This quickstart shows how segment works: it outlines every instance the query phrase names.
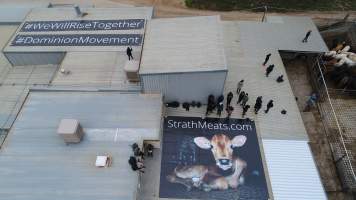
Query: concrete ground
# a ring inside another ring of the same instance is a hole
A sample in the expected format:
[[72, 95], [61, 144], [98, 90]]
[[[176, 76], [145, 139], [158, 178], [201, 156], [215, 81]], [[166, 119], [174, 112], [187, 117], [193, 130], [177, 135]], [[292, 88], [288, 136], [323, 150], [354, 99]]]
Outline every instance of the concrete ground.
[[298, 98], [298, 106], [302, 114], [303, 121], [310, 139], [310, 146], [312, 150], [314, 158], [320, 174], [324, 188], [327, 193], [329, 199], [333, 199], [337, 200], [342, 199], [353, 199], [345, 193], [341, 191], [341, 185], [337, 173], [335, 165], [333, 161], [331, 150], [329, 145], [327, 139], [320, 116], [317, 110], [312, 110], [308, 112], [303, 112], [305, 105], [306, 100], [312, 91], [309, 74], [306, 62], [300, 60], [296, 60], [290, 61], [284, 60], [284, 62], [286, 69], [294, 95]]

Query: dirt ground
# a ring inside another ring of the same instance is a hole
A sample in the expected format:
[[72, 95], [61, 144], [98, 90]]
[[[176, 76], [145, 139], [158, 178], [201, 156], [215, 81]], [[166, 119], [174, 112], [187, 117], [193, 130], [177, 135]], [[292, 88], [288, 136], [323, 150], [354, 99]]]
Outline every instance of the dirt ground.
[[[171, 17], [186, 16], [209, 15], [220, 15], [223, 20], [253, 20], [258, 21], [262, 19], [263, 13], [259, 13], [247, 11], [214, 11], [202, 10], [187, 8], [184, 4], [184, 0], [88, 0], [86, 1], [78, 0], [14, 0], [0, 0], [0, 3], [9, 3], [13, 4], [15, 2], [27, 4], [40, 1], [43, 2], [50, 2], [54, 4], [58, 3], [62, 4], [66, 4], [93, 5], [96, 7], [109, 7], [122, 5], [137, 6], [154, 6], [154, 17]], [[335, 22], [337, 20], [343, 19], [348, 12], [350, 15], [349, 20], [356, 20], [356, 11], [345, 12], [339, 11], [328, 11], [324, 12], [316, 11], [308, 11], [306, 12], [270, 13], [269, 11], [267, 15], [284, 15], [303, 16], [307, 16], [312, 17], [315, 22], [323, 25]]]
[[[184, 0], [106, 0], [105, 4], [116, 3], [128, 4], [132, 5], [141, 6], [154, 6], [154, 15], [157, 17], [172, 17], [181, 16], [204, 15], [221, 15], [222, 19], [227, 20], [253, 20], [260, 21], [263, 13], [258, 13], [246, 11], [232, 11], [224, 12], [212, 11], [200, 10], [188, 8], [184, 5]], [[342, 12], [338, 11], [332, 12], [319, 12], [309, 11], [307, 12], [299, 12], [277, 13], [268, 13], [268, 15], [283, 15], [304, 16], [308, 16], [312, 17], [315, 22], [319, 24], [323, 24], [331, 23], [335, 21], [335, 19], [343, 19], [347, 12]], [[356, 19], [356, 13], [355, 11], [350, 12], [350, 20]], [[104, 0], [103, 0], [102, 5], [104, 5]]]

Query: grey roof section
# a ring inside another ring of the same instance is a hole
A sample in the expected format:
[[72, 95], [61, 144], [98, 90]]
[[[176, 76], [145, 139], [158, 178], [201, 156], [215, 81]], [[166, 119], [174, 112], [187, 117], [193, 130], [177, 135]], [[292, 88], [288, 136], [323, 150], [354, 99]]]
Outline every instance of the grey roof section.
[[15, 3], [11, 2], [1, 2], [0, 9], [0, 25], [1, 23], [8, 24], [13, 24], [11, 23], [17, 24], [21, 24], [25, 18], [27, 14], [31, 11], [31, 9], [40, 7], [44, 8], [48, 6], [49, 4], [48, 2], [38, 1], [34, 2], [34, 1], [30, 3], [28, 2], [24, 2], [18, 3], [20, 2]]
[[[9, 129], [12, 124], [26, 97], [28, 92], [29, 87], [36, 85], [48, 85], [53, 77], [57, 69], [57, 66], [50, 65], [42, 66], [28, 66], [24, 67], [22, 66], [12, 67], [1, 51], [0, 56], [0, 128]], [[0, 48], [2, 48], [7, 42], [11, 36], [16, 30], [18, 26], [16, 25], [0, 25]]]
[[[254, 51], [275, 49], [276, 50], [301, 51], [314, 52], [325, 52], [329, 50], [325, 43], [313, 21], [308, 17], [279, 16], [271, 16], [267, 18], [267, 23], [257, 22], [244, 22], [246, 21], [239, 22], [239, 26], [241, 31], [241, 36], [245, 38], [242, 42], [246, 41], [246, 43], [248, 42], [252, 45], [251, 48], [263, 48], [261, 49], [257, 49]], [[301, 43], [304, 37], [308, 30], [312, 31], [307, 43]], [[260, 59], [263, 60], [264, 58]]]
[[[61, 69], [71, 72], [68, 74], [64, 74], [58, 71], [52, 83], [52, 84], [56, 86], [80, 87], [93, 87], [108, 88], [124, 90], [135, 90], [139, 91], [141, 88], [140, 84], [138, 83], [129, 82], [126, 76], [124, 69], [124, 64], [128, 61], [127, 57], [126, 52], [68, 52], [64, 58], [61, 64]], [[138, 59], [139, 55], [140, 57], [139, 52], [133, 52], [134, 58]]]
[[209, 71], [216, 71], [227, 70], [223, 45], [220, 20], [219, 16], [205, 16], [201, 17], [189, 17], [177, 18], [153, 19], [147, 23], [145, 38], [142, 55], [140, 70], [140, 74], [171, 73]]
[[[3, 147], [0, 151], [0, 177], [4, 181], [0, 181], [0, 199], [25, 200], [45, 200], [80, 199], [135, 200], [138, 181], [138, 173], [132, 171], [127, 162], [131, 152], [130, 144], [134, 142], [142, 142], [142, 139], [159, 139], [159, 130], [161, 118], [161, 95], [147, 95], [106, 92], [31, 92], [9, 134]], [[63, 140], [56, 132], [59, 123], [61, 118], [71, 118], [78, 119], [84, 129], [85, 134], [82, 142], [78, 144], [66, 145]], [[111, 155], [113, 159], [112, 167], [107, 168], [95, 168], [95, 160], [97, 155]]]
[[[224, 91], [225, 96], [229, 91], [236, 92], [237, 83], [242, 79], [246, 80], [242, 89], [249, 94], [249, 99], [248, 103], [251, 107], [246, 116], [256, 121], [263, 139], [309, 140], [293, 93], [281, 58], [278, 51], [281, 50], [320, 52], [327, 51], [327, 48], [316, 27], [309, 17], [269, 17], [269, 23], [240, 21], [223, 21], [222, 26], [224, 42], [224, 46], [226, 55], [228, 70]], [[174, 116], [190, 116], [205, 117], [205, 105], [202, 109], [192, 108], [187, 112], [183, 109], [176, 109], [168, 108], [166, 114]], [[272, 53], [269, 64], [275, 64], [275, 67], [269, 78], [265, 78], [265, 68], [261, 65], [267, 53]], [[263, 107], [258, 115], [253, 114], [253, 108], [257, 96], [263, 96]], [[233, 118], [241, 118], [242, 108], [236, 105], [237, 97], [235, 92], [232, 102], [235, 109], [232, 115]], [[267, 115], [263, 111], [267, 103], [270, 99], [274, 99], [274, 106]], [[309, 28], [313, 31], [308, 43], [302, 43], [301, 41]], [[276, 84], [276, 78], [282, 74], [284, 75], [284, 82], [280, 84]], [[287, 115], [283, 115], [279, 112], [283, 109], [287, 109]], [[211, 117], [219, 117], [212, 113]]]

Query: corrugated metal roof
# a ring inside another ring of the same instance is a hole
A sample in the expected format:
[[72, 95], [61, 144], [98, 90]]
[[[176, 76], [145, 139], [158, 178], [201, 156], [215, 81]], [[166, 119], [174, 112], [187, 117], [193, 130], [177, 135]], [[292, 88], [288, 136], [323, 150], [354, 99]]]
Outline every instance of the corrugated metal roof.
[[263, 146], [269, 174], [270, 182], [271, 182], [274, 199], [279, 200], [326, 200], [327, 198], [317, 170], [313, 158], [311, 151], [307, 142], [305, 141], [277, 140], [263, 140]]
[[48, 2], [40, 1], [34, 1], [30, 3], [28, 2], [19, 2], [15, 3], [11, 2], [3, 2], [2, 0], [0, 7], [0, 23], [15, 23], [19, 24], [22, 23], [26, 16], [30, 11], [31, 9], [36, 8], [42, 7], [43, 8], [47, 7], [49, 3]]
[[[52, 78], [57, 68], [56, 66], [28, 66], [24, 67], [22, 66], [12, 67], [1, 51], [0, 56], [0, 128], [8, 129], [11, 125], [21, 106], [27, 94], [29, 87], [35, 84], [38, 85], [47, 85]], [[15, 31], [18, 26], [16, 25], [0, 25], [0, 49], [4, 46]]]
[[204, 17], [190, 17], [162, 19], [153, 19], [147, 24], [144, 44], [141, 61], [140, 74], [170, 73], [189, 72], [210, 71], [227, 70], [223, 45], [220, 20], [219, 16], [206, 16]]
[[[125, 62], [127, 62], [127, 57], [125, 52], [68, 52], [62, 62], [61, 68], [70, 71], [70, 74], [63, 74], [58, 72], [52, 83], [57, 86], [83, 86], [85, 87], [94, 86], [103, 88], [106, 87], [123, 90], [131, 88], [136, 88], [140, 91], [140, 87], [139, 83], [135, 83], [129, 82], [126, 76], [124, 69]], [[139, 57], [138, 53], [134, 51], [133, 56], [135, 57]]]
[[[127, 162], [131, 152], [130, 143], [143, 141], [141, 139], [159, 139], [159, 130], [161, 118], [161, 95], [146, 95], [110, 92], [31, 92], [25, 104], [11, 130], [0, 153], [0, 199], [33, 200], [91, 199], [130, 200], [135, 199], [135, 194], [138, 182], [138, 173], [132, 171]], [[66, 145], [63, 140], [55, 131], [61, 118], [77, 118], [84, 128], [85, 136], [80, 144]], [[96, 155], [110, 154], [113, 158], [112, 166], [108, 168], [95, 168], [95, 161]]]

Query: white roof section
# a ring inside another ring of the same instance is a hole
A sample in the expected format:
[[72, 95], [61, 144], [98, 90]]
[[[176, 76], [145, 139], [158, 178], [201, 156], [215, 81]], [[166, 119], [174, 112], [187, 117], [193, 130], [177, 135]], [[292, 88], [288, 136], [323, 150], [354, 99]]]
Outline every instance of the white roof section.
[[[1, 199], [36, 200], [45, 200], [49, 198], [55, 200], [72, 199], [95, 200], [100, 199], [115, 200], [119, 199], [126, 200], [135, 200], [139, 177], [138, 173], [131, 170], [127, 160], [132, 153], [130, 145], [134, 142], [140, 143], [143, 139], [158, 140], [160, 135], [160, 128], [162, 103], [160, 95], [145, 95], [130, 93], [108, 92], [55, 92], [30, 92], [28, 97], [11, 130], [4, 144], [0, 150], [0, 189]], [[56, 133], [59, 123], [62, 118], [70, 118], [77, 119], [83, 128], [85, 133], [82, 141], [77, 144], [66, 145], [62, 138]], [[95, 163], [97, 156], [112, 156], [112, 167], [104, 168], [96, 168]]]
[[263, 140], [263, 146], [268, 170], [274, 198], [276, 200], [326, 200], [327, 198], [317, 170], [313, 158], [311, 151], [307, 142], [305, 141], [277, 140]]
[[140, 70], [140, 74], [148, 74], [171, 73], [187, 72], [216, 71], [227, 70], [223, 45], [220, 18], [219, 16], [204, 16], [202, 17], [189, 17], [177, 18], [153, 19], [147, 23], [145, 38], [142, 55]]

